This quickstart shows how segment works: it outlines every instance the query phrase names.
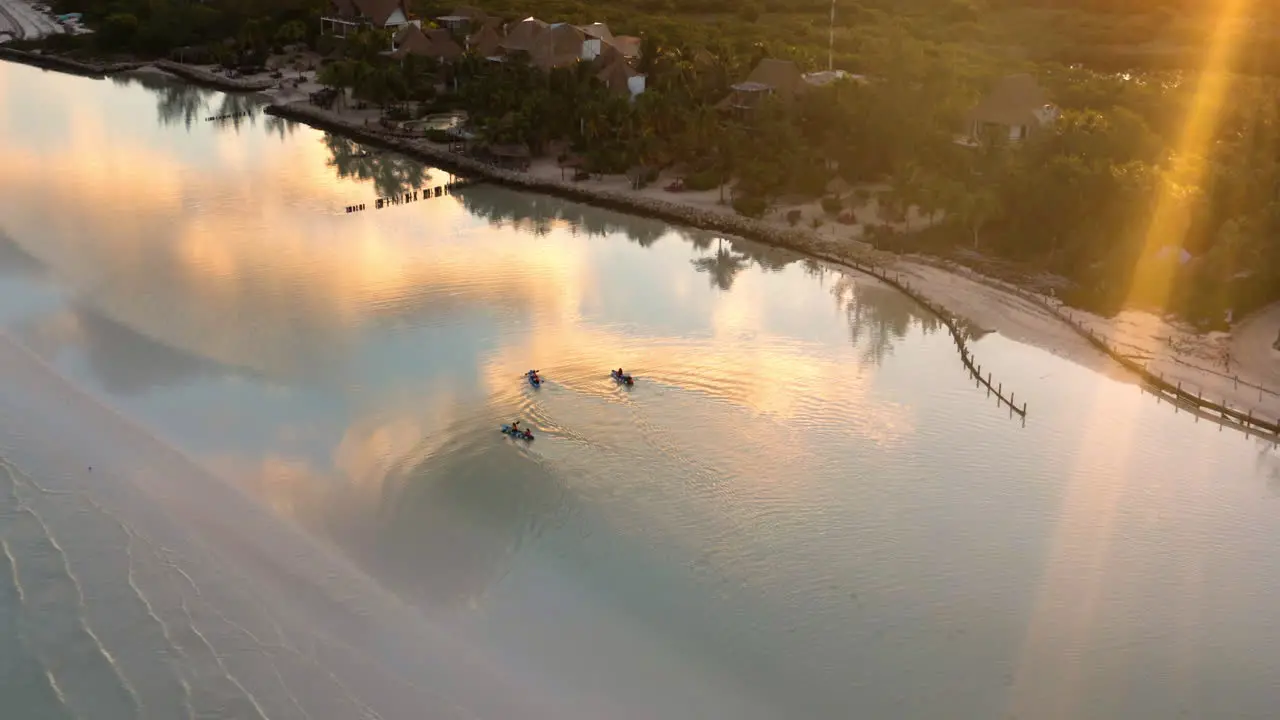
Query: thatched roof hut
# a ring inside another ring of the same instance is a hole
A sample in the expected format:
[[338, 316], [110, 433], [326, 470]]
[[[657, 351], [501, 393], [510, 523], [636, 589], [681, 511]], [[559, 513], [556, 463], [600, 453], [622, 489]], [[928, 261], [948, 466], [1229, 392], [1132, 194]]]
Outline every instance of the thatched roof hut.
[[468, 38], [468, 47], [482, 57], [493, 57], [499, 55], [502, 51], [503, 37], [494, 26], [486, 24]]
[[549, 24], [532, 17], [510, 24], [506, 30], [506, 34], [501, 43], [502, 48], [510, 52], [521, 51], [532, 53], [532, 49], [536, 47], [542, 35], [549, 28]]
[[768, 87], [776, 96], [785, 101], [790, 101], [803, 86], [803, 76], [796, 64], [792, 61], [769, 58], [763, 58], [747, 78], [746, 83], [752, 83]]
[[1021, 126], [1034, 127], [1042, 125], [1046, 108], [1052, 108], [1047, 94], [1030, 74], [1016, 74], [1001, 79], [992, 89], [967, 115], [970, 124], [991, 124], [1013, 127]]
[[415, 25], [410, 25], [397, 34], [395, 42], [396, 49], [391, 55], [398, 59], [411, 55], [433, 58], [446, 61], [456, 59], [464, 54], [464, 50], [453, 38], [449, 31], [441, 29], [430, 29], [423, 31]]
[[794, 62], [766, 57], [760, 61], [745, 81], [732, 85], [732, 93], [718, 104], [717, 107], [744, 110], [755, 108], [768, 96], [776, 97], [785, 104], [789, 104], [799, 92], [806, 88], [802, 74]]
[[625, 61], [620, 59], [609, 63], [596, 73], [596, 77], [612, 91], [622, 94], [631, 94], [630, 80], [640, 74]]

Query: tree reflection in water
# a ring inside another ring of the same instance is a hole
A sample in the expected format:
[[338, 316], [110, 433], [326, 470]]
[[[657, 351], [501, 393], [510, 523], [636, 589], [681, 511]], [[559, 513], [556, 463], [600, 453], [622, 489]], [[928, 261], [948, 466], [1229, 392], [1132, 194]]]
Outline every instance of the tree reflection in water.
[[803, 257], [798, 254], [787, 250], [740, 238], [735, 238], [730, 241], [734, 250], [747, 258], [757, 266], [766, 271], [773, 272], [781, 271]]
[[749, 266], [749, 258], [745, 255], [734, 251], [731, 243], [729, 248], [724, 247], [724, 242], [721, 237], [717, 242], [717, 250], [713, 255], [692, 260], [691, 262], [696, 269], [709, 275], [712, 286], [724, 291], [730, 290], [738, 273]]
[[850, 332], [850, 339], [855, 347], [861, 344], [865, 347], [863, 359], [878, 365], [892, 352], [895, 341], [902, 339], [913, 325], [919, 324], [925, 334], [931, 334], [943, 326], [939, 318], [922, 310], [918, 304], [895, 289], [872, 279], [841, 273], [831, 291], [838, 305], [844, 311]]
[[[189, 130], [196, 122], [206, 122], [209, 117], [225, 118], [214, 122], [221, 126], [229, 126], [238, 132], [243, 127], [256, 125], [256, 113], [263, 105], [262, 101], [251, 93], [225, 93], [204, 88], [159, 72], [142, 71], [111, 76], [112, 82], [120, 86], [138, 85], [157, 95], [157, 114], [162, 126], [182, 125]], [[264, 123], [268, 130], [282, 137], [293, 130], [293, 123], [268, 116]]]
[[529, 193], [520, 193], [492, 186], [481, 185], [460, 190], [457, 195], [468, 212], [487, 221], [494, 226], [511, 225], [518, 228], [543, 234], [559, 223], [578, 230], [590, 236], [603, 236], [613, 234], [623, 234], [631, 241], [648, 248], [664, 235], [673, 230], [663, 221], [637, 216], [631, 216], [553, 197]]
[[355, 141], [326, 132], [323, 141], [330, 154], [326, 164], [337, 171], [339, 177], [344, 179], [351, 178], [372, 182], [378, 195], [382, 197], [401, 197], [405, 192], [423, 187], [431, 177], [429, 168], [420, 162], [399, 154], [371, 149]]

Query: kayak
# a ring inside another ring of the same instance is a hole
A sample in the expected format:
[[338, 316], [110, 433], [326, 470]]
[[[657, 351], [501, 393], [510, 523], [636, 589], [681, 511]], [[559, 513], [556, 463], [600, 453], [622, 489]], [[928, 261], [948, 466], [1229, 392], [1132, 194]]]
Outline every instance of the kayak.
[[536, 388], [540, 386], [542, 381], [540, 377], [532, 371], [531, 371], [525, 375], [530, 385]]
[[616, 370], [611, 370], [610, 375], [616, 382], [630, 386], [634, 384], [634, 380], [630, 374], [623, 375], [619, 375]]
[[522, 439], [528, 441], [532, 441], [534, 438], [533, 434], [527, 430], [512, 429], [510, 425], [505, 424], [501, 426], [501, 432], [514, 438]]

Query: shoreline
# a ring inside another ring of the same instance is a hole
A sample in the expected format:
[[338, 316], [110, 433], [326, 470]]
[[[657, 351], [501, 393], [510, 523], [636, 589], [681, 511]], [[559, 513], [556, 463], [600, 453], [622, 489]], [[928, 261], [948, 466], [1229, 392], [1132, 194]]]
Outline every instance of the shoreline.
[[[1022, 340], [1095, 367], [1097, 358], [1106, 359], [1159, 398], [1207, 414], [1212, 420], [1257, 436], [1280, 437], [1280, 352], [1248, 348], [1237, 356], [1237, 373], [1223, 373], [1182, 360], [1183, 353], [1211, 363], [1213, 353], [1224, 351], [1229, 370], [1233, 346], [1241, 341], [1230, 334], [1204, 335], [1183, 330], [1176, 324], [1140, 311], [1124, 311], [1115, 318], [1104, 318], [1066, 306], [1051, 298], [942, 257], [903, 255], [877, 250], [854, 238], [838, 238], [800, 227], [785, 227], [775, 220], [747, 218], [720, 208], [701, 207], [690, 197], [683, 202], [625, 188], [621, 190], [559, 180], [544, 173], [508, 171], [450, 151], [444, 145], [357, 123], [333, 111], [312, 106], [305, 100], [270, 93], [279, 84], [274, 79], [228, 79], [204, 69], [167, 60], [97, 64], [0, 47], [0, 59], [94, 78], [151, 67], [190, 82], [230, 92], [257, 92], [269, 100], [264, 112], [418, 159], [456, 174], [477, 177], [504, 186], [744, 238], [867, 274], [890, 283], [950, 325], [955, 316], [967, 317], [990, 330], [1000, 331], [1005, 324], [1022, 331]], [[1241, 321], [1280, 315], [1280, 303]], [[958, 340], [962, 360], [972, 375], [972, 353]], [[1243, 367], [1238, 359], [1244, 355], [1254, 367]], [[1156, 341], [1168, 339], [1168, 352]], [[1001, 332], [1017, 339], [1020, 333]]]
[[[335, 113], [311, 106], [305, 101], [277, 102], [264, 108], [264, 112], [419, 159], [446, 170], [476, 176], [500, 185], [737, 236], [871, 275], [894, 287], [939, 317], [952, 332], [967, 372], [982, 381], [973, 356], [952, 323], [957, 314], [946, 301], [938, 301], [928, 290], [901, 277], [918, 275], [920, 267], [928, 267], [984, 286], [1032, 306], [1064, 328], [1094, 352], [1122, 367], [1127, 376], [1161, 399], [1203, 413], [1207, 418], [1250, 434], [1265, 437], [1280, 437], [1280, 407], [1280, 393], [1243, 381], [1245, 393], [1258, 390], [1258, 404], [1229, 399], [1224, 389], [1218, 403], [1203, 389], [1195, 394], [1127, 356], [1117, 342], [1075, 317], [1092, 317], [1082, 310], [1064, 310], [1064, 304], [1028, 290], [940, 259], [895, 255], [846, 242], [840, 243], [804, 229], [782, 228], [770, 222], [701, 209], [695, 206], [636, 194], [629, 194], [537, 176], [531, 173], [508, 171], [451, 152], [442, 146], [420, 138], [410, 138], [352, 123]], [[1237, 391], [1242, 383], [1238, 376], [1219, 376]], [[1026, 407], [1001, 400], [1021, 415]], [[1188, 366], [1204, 374], [1212, 371]]]
[[153, 63], [142, 61], [129, 61], [109, 63], [86, 62], [58, 55], [19, 50], [0, 45], [0, 59], [39, 68], [43, 70], [59, 72], [97, 79], [104, 79], [110, 75], [139, 69]]

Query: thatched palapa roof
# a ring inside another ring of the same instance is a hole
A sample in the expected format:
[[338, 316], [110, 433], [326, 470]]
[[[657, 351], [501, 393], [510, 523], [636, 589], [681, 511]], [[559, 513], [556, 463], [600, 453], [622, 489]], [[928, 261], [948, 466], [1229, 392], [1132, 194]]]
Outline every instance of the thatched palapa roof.
[[641, 53], [642, 42], [641, 38], [633, 36], [614, 36], [610, 43], [615, 47], [627, 58], [631, 59], [638, 58]]
[[531, 52], [544, 32], [549, 28], [548, 24], [532, 17], [508, 25], [506, 35], [501, 44], [503, 49], [510, 51], [520, 51]]
[[336, 14], [340, 17], [352, 19], [360, 17], [368, 18], [375, 26], [384, 27], [391, 16], [399, 9], [407, 20], [408, 13], [403, 0], [331, 0]]
[[578, 26], [581, 31], [590, 37], [601, 39], [603, 41], [611, 41], [615, 38], [606, 24], [597, 22], [588, 25]]
[[751, 106], [766, 93], [770, 93], [784, 103], [790, 103], [798, 92], [806, 88], [802, 74], [794, 62], [770, 58], [765, 58], [760, 61], [745, 81], [730, 86], [734, 92], [718, 103], [716, 107], [725, 108], [737, 106], [741, 102]]
[[596, 73], [597, 78], [613, 91], [625, 94], [630, 94], [629, 79], [640, 74], [633, 69], [623, 60], [618, 60], [607, 64], [604, 68]]
[[502, 51], [503, 39], [500, 33], [491, 25], [486, 24], [468, 38], [468, 46], [482, 57], [492, 57], [497, 55]]
[[968, 114], [970, 122], [999, 124], [1012, 127], [1021, 126], [1034, 127], [1041, 122], [1036, 113], [1050, 105], [1047, 94], [1030, 74], [1019, 74], [1004, 77], [992, 89]]
[[760, 61], [744, 83], [738, 84], [748, 86], [741, 89], [754, 90], [762, 86], [771, 90], [781, 99], [785, 101], [791, 100], [801, 88], [803, 83], [803, 76], [794, 62], [771, 58], [765, 58]]
[[411, 54], [423, 57], [429, 57], [441, 60], [453, 60], [464, 54], [463, 48], [456, 42], [448, 31], [440, 29], [422, 30], [415, 25], [410, 25], [397, 34], [396, 44], [398, 49], [391, 55], [399, 59]]

